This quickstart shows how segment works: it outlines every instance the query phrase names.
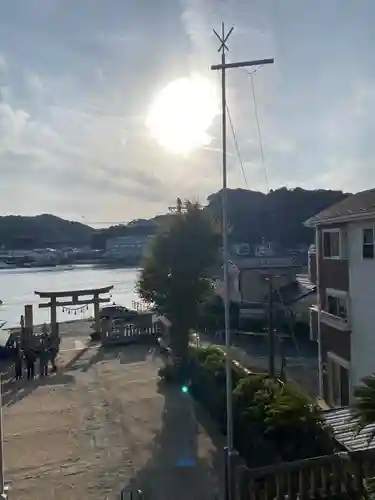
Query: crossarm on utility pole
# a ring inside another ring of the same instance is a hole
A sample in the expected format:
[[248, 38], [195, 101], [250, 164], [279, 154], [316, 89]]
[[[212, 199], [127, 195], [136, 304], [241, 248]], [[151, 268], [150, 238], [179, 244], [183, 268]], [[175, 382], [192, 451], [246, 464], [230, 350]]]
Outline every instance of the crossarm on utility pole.
[[273, 57], [268, 59], [257, 60], [249, 61], [237, 62], [220, 64], [214, 65], [211, 66], [211, 70], [217, 70], [235, 68], [240, 68], [252, 66], [262, 66], [267, 64], [271, 64], [275, 63]]

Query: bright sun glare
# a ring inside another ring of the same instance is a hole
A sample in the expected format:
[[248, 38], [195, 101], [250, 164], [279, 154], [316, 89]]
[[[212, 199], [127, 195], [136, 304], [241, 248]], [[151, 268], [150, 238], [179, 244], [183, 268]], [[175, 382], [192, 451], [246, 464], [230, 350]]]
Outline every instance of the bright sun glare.
[[181, 154], [186, 154], [202, 146], [209, 144], [211, 139], [207, 132], [219, 110], [217, 93], [215, 87], [209, 79], [199, 76], [191, 76], [193, 77], [176, 79], [168, 84], [159, 92], [151, 106], [146, 120], [146, 124], [153, 138], [164, 148], [174, 153]]

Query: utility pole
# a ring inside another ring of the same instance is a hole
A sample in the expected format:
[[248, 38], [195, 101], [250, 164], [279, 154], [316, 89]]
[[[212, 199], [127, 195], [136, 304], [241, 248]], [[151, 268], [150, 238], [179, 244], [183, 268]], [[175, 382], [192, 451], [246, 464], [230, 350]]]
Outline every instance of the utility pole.
[[233, 444], [233, 421], [232, 398], [232, 358], [230, 350], [231, 346], [230, 325], [230, 303], [229, 290], [228, 259], [229, 255], [228, 246], [227, 198], [227, 166], [226, 162], [227, 156], [226, 127], [226, 70], [232, 68], [239, 68], [269, 64], [273, 63], [275, 59], [270, 59], [247, 61], [231, 63], [226, 63], [226, 53], [229, 49], [226, 43], [233, 31], [234, 26], [226, 33], [224, 23], [222, 23], [220, 36], [214, 29], [213, 32], [221, 44], [217, 52], [221, 52], [221, 64], [211, 66], [211, 70], [221, 70], [221, 88], [222, 124], [222, 228], [223, 250], [224, 295], [225, 331], [226, 353], [226, 407], [227, 429], [226, 464], [226, 500], [233, 500], [233, 475], [232, 466]]
[[273, 316], [273, 286], [272, 275], [269, 275], [266, 279], [269, 285], [268, 298], [268, 331], [269, 353], [269, 376], [273, 378], [275, 377], [275, 334]]

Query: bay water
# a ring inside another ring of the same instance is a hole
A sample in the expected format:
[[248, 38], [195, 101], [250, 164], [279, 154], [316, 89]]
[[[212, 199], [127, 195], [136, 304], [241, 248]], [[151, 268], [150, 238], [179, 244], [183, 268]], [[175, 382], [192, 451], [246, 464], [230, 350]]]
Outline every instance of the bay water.
[[[90, 265], [78, 265], [74, 266], [64, 266], [37, 268], [4, 269], [0, 270], [0, 299], [2, 303], [0, 307], [0, 324], [6, 320], [5, 328], [20, 326], [20, 317], [23, 312], [25, 304], [32, 304], [34, 312], [34, 324], [39, 324], [50, 321], [49, 309], [39, 309], [38, 305], [41, 301], [34, 291], [44, 292], [55, 291], [63, 291], [104, 287], [110, 285], [114, 286], [111, 295], [111, 302], [131, 308], [134, 301], [139, 300], [134, 289], [139, 270], [131, 268], [103, 268]], [[57, 311], [57, 318], [59, 322], [77, 319], [84, 319], [93, 316], [93, 305], [89, 305], [87, 311], [76, 310], [77, 306], [69, 306], [69, 311], [64, 311], [59, 307]]]

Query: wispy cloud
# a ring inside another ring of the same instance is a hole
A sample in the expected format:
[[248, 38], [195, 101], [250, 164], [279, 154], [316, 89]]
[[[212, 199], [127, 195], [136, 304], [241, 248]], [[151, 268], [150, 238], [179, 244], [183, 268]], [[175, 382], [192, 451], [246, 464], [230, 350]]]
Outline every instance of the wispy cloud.
[[[221, 186], [220, 119], [216, 118], [208, 132], [212, 140], [208, 146], [185, 157], [167, 153], [152, 139], [145, 125], [146, 114], [156, 92], [172, 80], [198, 73], [219, 85], [219, 77], [208, 68], [219, 59], [217, 40], [212, 33], [213, 28], [220, 29], [221, 20], [236, 27], [230, 41], [229, 60], [275, 57], [275, 66], [259, 69], [254, 78], [268, 175], [272, 189], [285, 184], [292, 186], [341, 188], [345, 190], [362, 189], [375, 183], [373, 148], [375, 97], [375, 73], [370, 64], [374, 39], [372, 20], [375, 16], [375, 5], [371, 0], [317, 1], [313, 2], [256, 0], [250, 3], [243, 0], [172, 0], [137, 2], [86, 0], [36, 0], [27, 2], [5, 2], [0, 19], [0, 173], [0, 212], [49, 212], [87, 220], [122, 220], [162, 213], [176, 196], [204, 197]], [[249, 186], [255, 189], [266, 189], [255, 120], [249, 75], [242, 71], [230, 71], [228, 75], [228, 102]], [[228, 127], [229, 186], [244, 186], [235, 147]]]

